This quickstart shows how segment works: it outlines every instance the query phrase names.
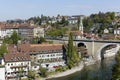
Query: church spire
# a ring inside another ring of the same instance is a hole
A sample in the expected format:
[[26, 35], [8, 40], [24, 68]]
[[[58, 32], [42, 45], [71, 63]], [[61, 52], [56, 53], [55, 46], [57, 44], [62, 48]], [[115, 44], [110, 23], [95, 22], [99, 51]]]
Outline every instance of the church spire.
[[80, 22], [79, 26], [79, 30], [83, 35], [83, 26], [82, 17], [80, 17]]

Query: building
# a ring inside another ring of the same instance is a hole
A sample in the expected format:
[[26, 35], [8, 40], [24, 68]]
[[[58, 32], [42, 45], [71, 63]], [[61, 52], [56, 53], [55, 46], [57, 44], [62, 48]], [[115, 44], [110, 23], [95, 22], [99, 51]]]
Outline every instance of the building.
[[36, 37], [40, 37], [40, 36], [44, 37], [44, 29], [42, 28], [37, 27], [33, 26], [29, 25], [31, 24], [23, 23], [22, 24], [16, 23], [12, 24], [6, 23], [0, 23], [0, 38], [2, 39], [7, 36], [10, 37], [14, 31], [23, 39], [30, 40], [32, 38]]
[[7, 36], [10, 37], [15, 30], [18, 34], [18, 24], [11, 24], [5, 23], [1, 23], [0, 26], [0, 38], [2, 38], [2, 39]]
[[116, 35], [120, 35], [120, 28], [116, 29], [114, 29], [114, 34]]
[[64, 49], [62, 44], [51, 44], [45, 43], [47, 44], [43, 43], [45, 44], [30, 44], [27, 42], [23, 42], [17, 45], [17, 47], [18, 51], [21, 52], [29, 53], [31, 58], [32, 65], [32, 69], [36, 70], [35, 68], [39, 69], [38, 68], [39, 66], [37, 65], [41, 65], [43, 67], [50, 69], [55, 69], [53, 68], [60, 65], [63, 66], [65, 65], [65, 62], [64, 57], [65, 57], [64, 53]]
[[4, 62], [3, 58], [0, 58], [0, 73], [1, 71], [0, 76], [0, 80], [5, 80], [5, 71]]
[[115, 12], [115, 17], [120, 17], [120, 12]]
[[0, 80], [5, 80], [5, 67], [4, 66], [0, 66]]
[[5, 69], [5, 76], [6, 80], [15, 80], [19, 78], [19, 75], [22, 75], [24, 78], [27, 74], [29, 69], [30, 69], [31, 65], [30, 57], [29, 54], [25, 53], [9, 53], [4, 55]]
[[104, 33], [109, 33], [109, 30], [108, 29], [104, 29]]
[[22, 25], [19, 27], [18, 34], [22, 39], [29, 40], [32, 38], [33, 38], [34, 34], [33, 36], [33, 31], [34, 27], [25, 25]]
[[114, 45], [106, 47], [103, 55], [103, 58], [107, 58], [115, 55], [119, 49], [120, 48], [116, 45]]
[[70, 24], [75, 24], [79, 21], [78, 20], [77, 18], [73, 18], [72, 17], [68, 18], [69, 25]]
[[62, 44], [31, 44], [30, 47], [30, 53], [32, 60], [32, 62], [34, 62], [38, 64], [41, 64], [42, 67], [50, 69], [53, 69], [59, 66], [64, 66], [65, 65], [65, 61], [63, 57], [64, 57], [63, 46]]
[[78, 30], [77, 31], [73, 31], [67, 32], [69, 33], [67, 34], [72, 33], [73, 37], [74, 40], [78, 39], [76, 40], [80, 39], [84, 38], [83, 37], [82, 33]]
[[44, 39], [44, 31], [45, 33], [44, 28], [36, 27], [35, 29], [34, 27], [33, 33], [34, 31], [33, 35], [34, 33], [34, 37], [40, 37], [38, 38], [43, 37]]

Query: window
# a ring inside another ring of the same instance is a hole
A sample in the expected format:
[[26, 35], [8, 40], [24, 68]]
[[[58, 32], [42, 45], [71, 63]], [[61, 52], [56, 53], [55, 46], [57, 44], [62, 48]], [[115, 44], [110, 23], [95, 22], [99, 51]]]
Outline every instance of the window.
[[34, 66], [34, 68], [37, 68], [37, 66]]
[[28, 64], [29, 66], [29, 61]]
[[23, 65], [23, 63], [20, 64]]

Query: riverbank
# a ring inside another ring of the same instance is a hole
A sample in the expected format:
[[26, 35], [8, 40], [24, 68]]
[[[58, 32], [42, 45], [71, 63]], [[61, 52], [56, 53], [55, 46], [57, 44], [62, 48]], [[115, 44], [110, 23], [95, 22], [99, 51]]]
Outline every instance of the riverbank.
[[81, 62], [80, 65], [68, 70], [64, 71], [65, 72], [56, 73], [55, 75], [51, 75], [46, 78], [36, 79], [39, 80], [46, 80], [47, 79], [60, 77], [66, 76], [76, 72], [82, 70], [84, 66], [83, 62]]
[[[83, 59], [79, 65], [80, 66], [77, 66], [69, 70], [63, 71], [65, 72], [60, 72], [49, 76], [46, 78], [42, 78], [36, 80], [44, 80], [54, 78], [63, 77], [74, 73], [82, 70], [84, 66], [87, 66], [92, 65], [96, 63], [96, 61], [100, 61], [98, 60], [94, 60], [92, 57], [90, 58]], [[109, 56], [105, 57], [108, 58], [114, 56], [116, 54]]]
[[97, 61], [93, 60], [88, 60], [86, 61], [80, 61], [82, 62], [78, 65], [80, 66], [77, 66], [71, 69], [67, 70], [66, 71], [57, 73], [53, 75], [48, 76], [47, 78], [41, 78], [36, 80], [44, 80], [54, 78], [63, 77], [74, 73], [82, 70], [84, 66], [88, 66], [93, 64]]

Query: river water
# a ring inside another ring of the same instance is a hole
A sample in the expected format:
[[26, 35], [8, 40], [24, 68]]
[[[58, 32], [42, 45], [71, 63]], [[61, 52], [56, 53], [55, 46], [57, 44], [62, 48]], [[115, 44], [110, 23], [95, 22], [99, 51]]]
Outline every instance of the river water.
[[92, 65], [84, 67], [81, 71], [74, 73], [70, 75], [58, 78], [48, 79], [51, 80], [110, 80], [111, 78], [112, 73], [112, 69], [113, 65], [117, 62], [115, 62], [115, 58], [113, 57], [109, 58], [108, 58], [101, 61], [99, 61]]

